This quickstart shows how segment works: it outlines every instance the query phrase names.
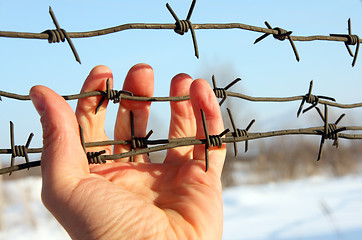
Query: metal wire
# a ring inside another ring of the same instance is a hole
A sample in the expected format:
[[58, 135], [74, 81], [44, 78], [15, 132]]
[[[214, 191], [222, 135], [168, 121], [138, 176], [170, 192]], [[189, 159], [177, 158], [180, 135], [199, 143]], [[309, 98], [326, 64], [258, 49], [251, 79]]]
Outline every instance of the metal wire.
[[[309, 91], [307, 94], [303, 95], [287, 97], [256, 97], [226, 90], [241, 80], [239, 77], [233, 81], [224, 88], [217, 88], [215, 78], [213, 75], [212, 80], [214, 87], [214, 92], [217, 98], [222, 98], [220, 105], [225, 101], [227, 97], [232, 97], [254, 102], [285, 102], [302, 101], [301, 105], [297, 112], [298, 117], [305, 102], [310, 104], [314, 107], [320, 104], [346, 109], [358, 108], [362, 107], [362, 103], [355, 103], [347, 104], [337, 103], [334, 98], [325, 96], [316, 96], [311, 94], [313, 83], [311, 80]], [[182, 101], [189, 100], [191, 96], [161, 97], [152, 97], [136, 96], [127, 91], [119, 91], [110, 89], [108, 86], [106, 91], [93, 91], [70, 95], [61, 96], [66, 100], [75, 100], [95, 96], [101, 96], [110, 100], [114, 100], [110, 94], [110, 92], [116, 91], [116, 95], [118, 100], [122, 99], [138, 101], [159, 102]], [[31, 100], [29, 95], [21, 95], [4, 91], [0, 91], [0, 97], [4, 97], [23, 101], [27, 101]], [[98, 109], [104, 100], [101, 100], [96, 109]], [[311, 109], [308, 108], [302, 112], [304, 113], [309, 110]], [[119, 101], [115, 101], [116, 104]]]
[[[118, 154], [112, 155], [97, 155], [97, 162], [103, 162], [109, 160], [115, 160], [134, 156], [138, 155], [151, 153], [184, 146], [206, 145], [208, 140], [206, 138], [202, 139], [196, 139], [193, 137], [188, 138], [170, 139], [147, 140], [147, 146], [154, 145], [153, 147], [141, 148]], [[325, 134], [325, 126], [316, 127], [273, 131], [265, 132], [248, 132], [247, 134], [236, 136], [235, 132], [227, 133], [227, 129], [219, 135], [221, 142], [215, 142], [216, 145], [220, 145], [220, 143], [227, 144], [231, 143], [244, 142], [252, 140], [268, 138], [280, 136], [297, 135], [309, 135], [322, 136], [325, 140], [328, 139]], [[353, 134], [339, 133], [342, 131], [362, 131], [362, 126], [344, 126], [338, 128], [337, 133], [333, 130], [327, 130], [327, 135], [334, 134], [340, 138], [352, 140], [362, 140], [362, 134]], [[109, 140], [107, 141], [91, 142], [83, 144], [87, 148], [114, 145], [131, 145], [132, 140]], [[5, 174], [24, 169], [40, 166], [40, 160], [38, 161], [31, 161], [28, 163], [21, 164], [0, 169], [0, 175]], [[42, 152], [42, 148], [30, 148], [26, 151], [29, 154]], [[0, 149], [0, 154], [12, 154], [12, 149]], [[322, 152], [322, 146], [319, 151]], [[337, 120], [337, 124], [341, 120]], [[317, 156], [321, 156], [319, 152]]]
[[[263, 33], [254, 43], [257, 43], [266, 37], [271, 34], [277, 39], [281, 41], [288, 39], [295, 54], [296, 60], [299, 61], [300, 59], [297, 49], [294, 42], [299, 41], [327, 41], [344, 42], [349, 53], [353, 58], [352, 66], [355, 66], [359, 50], [361, 39], [356, 35], [352, 34], [351, 27], [351, 19], [348, 20], [348, 34], [331, 34], [328, 36], [319, 35], [311, 36], [296, 36], [292, 35], [292, 31], [288, 31], [278, 27], [272, 28], [267, 21], [265, 23], [267, 28], [260, 27], [239, 23], [208, 23], [200, 24], [192, 23], [190, 19], [196, 4], [196, 0], [193, 0], [188, 13], [186, 20], [180, 20], [167, 2], [166, 6], [176, 22], [168, 24], [154, 23], [128, 23], [113, 27], [98, 30], [82, 32], [68, 32], [60, 28], [60, 27], [51, 8], [49, 10], [54, 23], [56, 26], [56, 30], [47, 30], [40, 33], [19, 32], [5, 31], [0, 31], [0, 37], [32, 39], [46, 39], [50, 42], [57, 42], [67, 40], [77, 61], [80, 63], [79, 57], [71, 40], [71, 38], [85, 38], [96, 37], [128, 30], [140, 29], [147, 30], [159, 30], [163, 29], [168, 30], [173, 30], [178, 34], [182, 35], [190, 29], [194, 46], [195, 56], [199, 59], [198, 43], [197, 45], [195, 30], [214, 29], [239, 29], [256, 32]], [[355, 54], [351, 53], [350, 45], [357, 45], [356, 48]]]
[[[84, 149], [89, 164], [102, 164], [109, 161], [128, 157], [133, 160], [133, 156], [185, 146], [205, 145], [205, 172], [209, 166], [208, 149], [213, 146], [220, 147], [224, 144], [234, 143], [235, 157], [238, 153], [236, 143], [245, 141], [245, 153], [248, 149], [248, 141], [252, 140], [289, 135], [313, 135], [321, 137], [320, 145], [317, 160], [321, 159], [325, 141], [331, 138], [334, 146], [338, 147], [340, 138], [353, 140], [362, 139], [362, 134], [341, 133], [347, 131], [362, 131], [362, 126], [337, 126], [345, 115], [343, 113], [333, 124], [328, 121], [328, 106], [342, 108], [357, 108], [362, 107], [362, 103], [343, 104], [339, 103], [332, 97], [316, 95], [312, 94], [313, 81], [310, 82], [309, 90], [307, 94], [289, 97], [255, 97], [229, 91], [227, 90], [242, 79], [239, 78], [233, 81], [224, 88], [218, 88], [213, 75], [212, 80], [215, 96], [222, 99], [220, 105], [224, 103], [229, 96], [255, 102], [283, 102], [302, 101], [296, 114], [304, 113], [315, 108], [323, 121], [323, 126], [307, 128], [262, 132], [248, 132], [255, 121], [251, 121], [245, 129], [238, 129], [229, 108], [228, 111], [233, 130], [226, 129], [218, 135], [209, 135], [204, 113], [201, 109], [205, 139], [195, 139], [195, 137], [174, 139], [163, 139], [153, 140], [149, 139], [153, 132], [152, 130], [144, 137], [139, 138], [134, 136], [133, 115], [131, 111], [131, 140], [111, 140], [85, 143], [82, 129], [80, 126], [80, 142]], [[176, 22], [170, 24], [148, 23], [130, 23], [99, 30], [83, 32], [68, 32], [60, 27], [52, 9], [48, 9], [56, 29], [48, 30], [38, 33], [0, 31], [0, 37], [34, 39], [47, 39], [49, 43], [68, 42], [76, 60], [80, 63], [80, 59], [70, 38], [83, 38], [96, 37], [127, 30], [138, 29], [173, 30], [178, 34], [183, 35], [190, 30], [194, 48], [195, 56], [199, 58], [198, 44], [196, 40], [196, 30], [209, 29], [240, 29], [264, 34], [257, 38], [254, 43], [258, 43], [270, 35], [280, 41], [289, 40], [297, 61], [301, 59], [295, 45], [295, 41], [325, 41], [344, 42], [348, 52], [353, 59], [352, 66], [355, 66], [361, 42], [360, 36], [352, 34], [350, 18], [348, 22], [348, 34], [331, 34], [327, 36], [318, 35], [314, 36], [294, 36], [292, 32], [279, 27], [273, 27], [265, 20], [266, 28], [239, 23], [216, 23], [198, 24], [190, 22], [197, 0], [193, 0], [185, 20], [180, 20], [169, 4], [165, 5]], [[43, 148], [29, 148], [33, 134], [31, 133], [25, 145], [14, 145], [14, 124], [10, 122], [10, 149], [0, 149], [0, 154], [7, 154], [11, 155], [10, 167], [0, 169], [0, 175], [28, 168], [40, 166], [40, 161], [29, 161], [28, 154], [41, 153]], [[103, 96], [95, 110], [95, 114], [106, 99], [118, 103], [122, 99], [153, 102], [176, 101], [190, 100], [190, 96], [167, 97], [148, 97], [134, 96], [131, 92], [114, 90], [110, 88], [109, 80], [106, 91], [95, 91], [63, 96], [64, 100], [73, 100], [95, 96]], [[131, 150], [120, 154], [109, 154], [104, 150], [96, 152], [87, 152], [86, 148], [106, 146], [110, 145], [129, 145]], [[0, 98], [5, 97], [20, 100], [30, 100], [30, 96], [0, 91]], [[24, 157], [26, 162], [18, 165], [14, 165], [15, 157]], [[318, 107], [319, 104], [324, 104], [324, 115]], [[355, 53], [349, 48], [356, 44]], [[303, 110], [305, 102], [311, 105]]]

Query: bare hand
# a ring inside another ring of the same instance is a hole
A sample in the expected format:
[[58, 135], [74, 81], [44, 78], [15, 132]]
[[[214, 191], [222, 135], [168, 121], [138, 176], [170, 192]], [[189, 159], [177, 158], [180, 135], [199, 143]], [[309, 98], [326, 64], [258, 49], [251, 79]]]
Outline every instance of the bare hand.
[[[43, 128], [43, 151], [41, 163], [43, 180], [42, 199], [44, 204], [68, 232], [72, 239], [118, 239], [221, 239], [223, 226], [222, 193], [220, 178], [226, 152], [225, 145], [221, 148], [211, 148], [209, 153], [210, 165], [208, 172], [204, 172], [205, 166], [204, 145], [184, 147], [169, 150], [163, 164], [151, 164], [147, 155], [137, 156], [131, 164], [127, 158], [101, 165], [89, 165], [80, 141], [78, 124], [83, 127], [86, 142], [108, 140], [104, 130], [107, 100], [102, 106], [99, 112], [95, 116], [94, 111], [101, 97], [97, 96], [79, 100], [75, 114], [63, 98], [48, 88], [41, 86], [34, 86], [30, 92], [31, 98], [40, 115]], [[200, 79], [193, 81], [187, 74], [179, 74], [172, 79], [170, 96], [181, 96], [190, 94], [191, 100], [171, 103], [171, 118], [169, 138], [177, 138], [188, 137], [205, 138], [200, 109], [205, 112], [209, 134], [214, 135], [220, 134], [224, 129], [223, 123], [218, 103], [210, 86], [205, 80]], [[114, 130], [115, 139], [130, 139], [130, 110], [135, 114], [135, 137], [145, 137], [150, 107], [150, 103], [127, 100], [121, 100]], [[153, 96], [154, 74], [152, 68], [145, 64], [139, 64], [130, 69], [122, 88], [138, 96]], [[98, 90], [106, 91], [106, 81], [108, 77], [113, 86], [112, 72], [106, 66], [97, 66], [91, 72], [83, 85], [82, 92]], [[130, 146], [115, 146], [112, 153], [111, 146], [87, 149], [87, 151], [98, 151], [106, 148], [107, 154], [115, 154], [130, 150]]]

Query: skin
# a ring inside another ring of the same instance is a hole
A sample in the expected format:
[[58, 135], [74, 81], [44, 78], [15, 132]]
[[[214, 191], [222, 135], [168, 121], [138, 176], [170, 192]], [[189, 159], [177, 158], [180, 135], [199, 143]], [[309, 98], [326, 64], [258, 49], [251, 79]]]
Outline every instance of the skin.
[[[163, 164], [152, 164], [147, 155], [137, 156], [131, 164], [128, 159], [121, 159], [101, 165], [89, 165], [81, 145], [78, 124], [84, 128], [85, 142], [108, 140], [104, 130], [106, 110], [108, 101], [104, 102], [98, 114], [93, 113], [101, 97], [97, 96], [79, 100], [75, 113], [64, 99], [52, 90], [42, 86], [34, 86], [30, 91], [30, 96], [40, 116], [43, 129], [43, 151], [41, 163], [43, 184], [42, 189], [42, 202], [66, 230], [72, 239], [107, 239], [221, 239], [223, 226], [222, 193], [220, 178], [226, 152], [225, 144], [222, 148], [211, 148], [209, 152], [210, 166], [208, 172], [204, 173], [205, 165], [204, 145], [169, 149]], [[218, 103], [211, 88], [207, 82], [201, 79], [193, 80], [187, 74], [180, 74], [171, 79], [170, 96], [190, 95], [191, 100], [171, 103], [171, 120], [168, 138], [192, 137], [205, 139], [200, 110], [204, 110], [210, 136], [220, 134], [224, 129], [223, 123]], [[114, 130], [115, 139], [130, 139], [130, 111], [133, 111], [135, 118], [135, 137], [145, 137], [150, 107], [150, 103], [121, 100]], [[140, 96], [153, 96], [154, 75], [153, 69], [145, 64], [137, 64], [129, 70], [122, 88]], [[90, 73], [85, 82], [81, 91], [105, 90], [107, 77], [113, 83], [112, 71], [104, 66], [97, 66]], [[89, 151], [98, 151], [106, 149], [107, 154], [124, 152], [131, 148], [124, 146], [117, 146], [112, 150], [111, 146], [86, 149]]]

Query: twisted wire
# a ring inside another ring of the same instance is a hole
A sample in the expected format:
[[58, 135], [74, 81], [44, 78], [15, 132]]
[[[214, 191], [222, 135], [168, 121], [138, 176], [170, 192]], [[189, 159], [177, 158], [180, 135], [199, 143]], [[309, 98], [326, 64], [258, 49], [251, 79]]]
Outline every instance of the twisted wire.
[[288, 38], [288, 36], [293, 32], [289, 31], [288, 31], [279, 27], [274, 27], [276, 28], [272, 28], [278, 32], [277, 34], [273, 34], [273, 36], [274, 38], [279, 40], [282, 41], [283, 41]]
[[248, 135], [248, 131], [245, 129], [237, 129], [237, 135], [235, 134], [236, 137], [243, 136], [247, 136]]
[[315, 95], [309, 94], [307, 95], [306, 96], [306, 102], [310, 104], [317, 105], [319, 102], [319, 97]]
[[193, 42], [195, 54], [196, 57], [199, 58], [198, 44], [197, 43], [196, 36], [194, 31], [194, 27], [190, 20], [194, 8], [196, 3], [196, 0], [193, 0], [193, 1], [190, 7], [186, 20], [180, 20], [177, 16], [176, 14], [168, 3], [166, 5], [167, 8], [175, 20], [175, 26], [174, 30], [177, 34], [184, 35], [184, 33], [188, 32], [189, 28], [191, 30], [191, 34]]
[[68, 43], [70, 47], [77, 62], [81, 63], [79, 56], [68, 34], [64, 29], [60, 28], [60, 26], [51, 7], [49, 7], [49, 13], [51, 17], [56, 28], [55, 30], [48, 30], [43, 32], [43, 33], [48, 35], [48, 41], [49, 43], [53, 43], [67, 40]]
[[52, 30], [47, 30], [42, 33], [44, 33], [48, 34], [48, 42], [51, 43], [55, 43], [64, 42], [66, 39], [66, 31], [63, 29], [56, 29]]
[[325, 134], [325, 138], [328, 139], [337, 140], [338, 138], [337, 125], [332, 123], [329, 123], [328, 125], [327, 132]]
[[141, 148], [147, 148], [148, 146], [148, 138], [142, 137], [134, 137], [131, 141], [131, 143], [132, 149]]
[[[272, 28], [270, 24], [266, 21], [265, 20], [265, 25], [269, 28], [267, 29], [271, 29], [275, 31], [276, 32], [272, 33], [274, 38], [279, 40], [281, 41], [285, 41], [283, 40], [288, 39], [291, 45], [297, 61], [299, 62], [300, 60], [300, 58], [297, 50], [293, 40], [294, 38], [291, 37], [292, 31], [288, 31], [279, 27]], [[255, 40], [254, 43], [255, 44], [259, 42], [271, 34], [269, 33], [265, 33], [265, 34]]]
[[[353, 57], [352, 66], [353, 67], [354, 67], [358, 56], [360, 45], [360, 39], [358, 35], [356, 35], [352, 34], [351, 23], [351, 19], [348, 19], [348, 34], [330, 34], [330, 36], [341, 37], [346, 37], [348, 41], [344, 41], [345, 47], [346, 45], [347, 50], [351, 57]], [[355, 54], [353, 54], [349, 46], [351, 45], [355, 45], [357, 44], [355, 52]]]
[[95, 152], [87, 152], [86, 154], [88, 161], [89, 164], [103, 164], [107, 162], [101, 158], [101, 155], [107, 152], [104, 150], [101, 151]]
[[213, 90], [216, 97], [219, 98], [226, 98], [228, 96], [227, 91], [223, 88], [214, 88]]
[[25, 157], [27, 154], [27, 147], [24, 145], [15, 145], [13, 149], [12, 150], [12, 156], [15, 157]]
[[113, 101], [114, 104], [119, 103], [121, 99], [121, 95], [124, 94], [131, 96], [133, 96], [133, 94], [131, 92], [122, 90], [121, 91], [112, 89], [110, 86], [109, 77], [106, 82], [106, 90], [107, 91], [103, 92], [103, 95], [100, 101], [95, 110], [95, 114], [97, 114], [100, 108], [104, 102], [106, 98], [109, 100]]
[[359, 36], [357, 35], [347, 35], [348, 41], [346, 41], [346, 44], [351, 45], [357, 45], [355, 44], [359, 43]]
[[111, 89], [113, 90], [108, 90], [107, 93], [107, 97], [108, 99], [113, 101], [113, 103], [119, 103], [121, 98], [120, 99], [121, 93], [121, 91], [115, 90]]
[[190, 20], [178, 20], [175, 24], [176, 26], [174, 30], [177, 33], [181, 35], [184, 35], [184, 33], [188, 32], [188, 31], [191, 27], [192, 24]]
[[211, 135], [209, 136], [210, 140], [210, 146], [215, 146], [219, 148], [221, 148], [223, 143], [220, 135]]

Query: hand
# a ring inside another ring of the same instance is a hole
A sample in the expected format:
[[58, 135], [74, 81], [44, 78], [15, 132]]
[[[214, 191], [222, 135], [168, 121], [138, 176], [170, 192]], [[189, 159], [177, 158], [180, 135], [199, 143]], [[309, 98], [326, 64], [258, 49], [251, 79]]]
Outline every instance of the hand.
[[[34, 86], [30, 92], [30, 96], [40, 116], [43, 129], [43, 151], [41, 161], [43, 183], [42, 190], [42, 202], [67, 231], [72, 239], [107, 239], [221, 239], [223, 226], [222, 193], [220, 178], [226, 152], [225, 144], [220, 148], [210, 148], [209, 154], [210, 164], [209, 170], [205, 172], [205, 160], [204, 145], [182, 147], [168, 150], [163, 164], [152, 164], [146, 154], [134, 158], [135, 162], [130, 163], [128, 159], [121, 159], [101, 165], [89, 165], [80, 141], [78, 123], [83, 127], [85, 142], [108, 140], [104, 130], [106, 110], [108, 101], [105, 101], [95, 116], [94, 111], [101, 97], [97, 96], [79, 100], [75, 114], [63, 98], [48, 88], [41, 86]], [[205, 138], [200, 109], [204, 110], [210, 136], [220, 134], [224, 129], [223, 123], [218, 103], [210, 86], [205, 80], [200, 79], [193, 81], [187, 74], [180, 74], [172, 78], [170, 96], [181, 96], [190, 94], [190, 101], [171, 102], [171, 120], [169, 132], [169, 138], [195, 137], [199, 139]], [[150, 103], [127, 100], [121, 100], [114, 130], [115, 139], [130, 139], [130, 110], [134, 113], [136, 137], [145, 137], [150, 107]], [[138, 64], [131, 68], [122, 87], [137, 96], [153, 96], [154, 74], [152, 68], [145, 64]], [[113, 86], [112, 72], [105, 66], [97, 66], [91, 72], [83, 85], [82, 92], [98, 90], [106, 91], [106, 81], [108, 77]], [[130, 150], [130, 146], [115, 146], [113, 152], [115, 154]], [[89, 151], [107, 150], [107, 154], [112, 154], [111, 146], [86, 149]]]

